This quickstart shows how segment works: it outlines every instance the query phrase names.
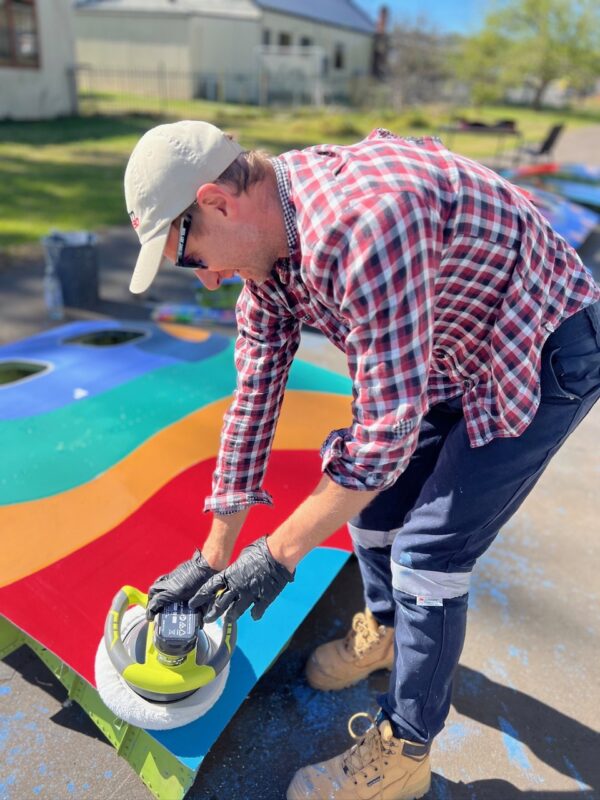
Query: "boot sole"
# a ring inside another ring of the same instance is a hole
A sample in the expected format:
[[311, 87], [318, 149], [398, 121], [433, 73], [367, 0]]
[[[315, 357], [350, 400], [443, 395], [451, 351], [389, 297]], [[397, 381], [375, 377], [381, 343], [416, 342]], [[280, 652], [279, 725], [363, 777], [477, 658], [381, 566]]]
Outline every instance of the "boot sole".
[[395, 799], [397, 800], [419, 800], [425, 796], [429, 792], [431, 785], [431, 780], [429, 777], [428, 780], [419, 787], [411, 790], [409, 794], [404, 794]]

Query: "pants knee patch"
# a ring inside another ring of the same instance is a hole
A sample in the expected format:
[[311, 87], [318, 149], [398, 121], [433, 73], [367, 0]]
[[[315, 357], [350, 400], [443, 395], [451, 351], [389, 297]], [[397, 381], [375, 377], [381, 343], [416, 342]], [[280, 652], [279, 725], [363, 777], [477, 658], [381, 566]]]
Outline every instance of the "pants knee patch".
[[[442, 601], [446, 599], [456, 598], [468, 593], [472, 572], [443, 572], [410, 568], [392, 561], [391, 565], [392, 577], [392, 584], [394, 589], [425, 601]], [[435, 604], [431, 602], [422, 602], [421, 604]]]
[[359, 528], [349, 523], [347, 527], [354, 544], [362, 547], [366, 549], [389, 547], [393, 542], [396, 536], [397, 530], [387, 531], [371, 530]]

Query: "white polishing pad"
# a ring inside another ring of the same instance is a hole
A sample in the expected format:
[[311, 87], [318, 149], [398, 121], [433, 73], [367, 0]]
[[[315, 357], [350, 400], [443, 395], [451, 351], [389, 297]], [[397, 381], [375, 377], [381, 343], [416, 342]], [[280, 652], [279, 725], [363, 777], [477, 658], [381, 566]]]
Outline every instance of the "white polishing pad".
[[[95, 662], [95, 673], [96, 685], [101, 698], [108, 708], [124, 721], [145, 729], [154, 730], [164, 730], [186, 725], [203, 715], [217, 702], [223, 691], [229, 672], [229, 662], [219, 675], [210, 683], [183, 699], [164, 704], [150, 701], [135, 693], [119, 674], [111, 662], [102, 638], [97, 651]], [[145, 618], [145, 610], [140, 606], [133, 606], [123, 614], [122, 628], [133, 626]], [[204, 626], [203, 630], [211, 640], [220, 641], [223, 629], [218, 621]]]

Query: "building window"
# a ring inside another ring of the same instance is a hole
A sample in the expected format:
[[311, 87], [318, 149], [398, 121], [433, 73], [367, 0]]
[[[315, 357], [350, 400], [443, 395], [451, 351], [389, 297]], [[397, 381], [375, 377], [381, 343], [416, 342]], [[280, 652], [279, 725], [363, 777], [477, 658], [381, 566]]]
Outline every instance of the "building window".
[[341, 70], [345, 69], [346, 64], [345, 63], [345, 49], [343, 43], [339, 43], [335, 45], [334, 56], [334, 70]]
[[278, 43], [280, 47], [290, 47], [292, 43], [292, 37], [290, 33], [280, 32], [278, 39]]
[[23, 67], [39, 67], [39, 50], [36, 11], [36, 0], [0, 0], [0, 66]]
[[300, 40], [300, 46], [303, 47], [309, 47], [313, 46], [313, 42], [312, 38], [306, 36], [302, 36]]
[[271, 31], [268, 29], [263, 29], [262, 36], [262, 44], [265, 46], [269, 46], [271, 43]]

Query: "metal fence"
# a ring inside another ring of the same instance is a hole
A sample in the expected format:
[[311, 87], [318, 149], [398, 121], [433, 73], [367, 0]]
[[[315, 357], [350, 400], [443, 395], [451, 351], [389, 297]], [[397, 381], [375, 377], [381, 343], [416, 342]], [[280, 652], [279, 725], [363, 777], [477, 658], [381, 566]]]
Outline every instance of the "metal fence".
[[315, 76], [298, 71], [279, 71], [257, 70], [256, 74], [197, 73], [168, 71], [162, 65], [153, 70], [126, 70], [94, 67], [82, 64], [75, 68], [80, 113], [132, 112], [165, 114], [170, 113], [183, 114], [194, 106], [194, 101], [200, 99], [220, 102], [263, 105], [320, 105], [333, 104], [360, 105], [369, 97], [370, 81], [361, 75], [350, 78]]

